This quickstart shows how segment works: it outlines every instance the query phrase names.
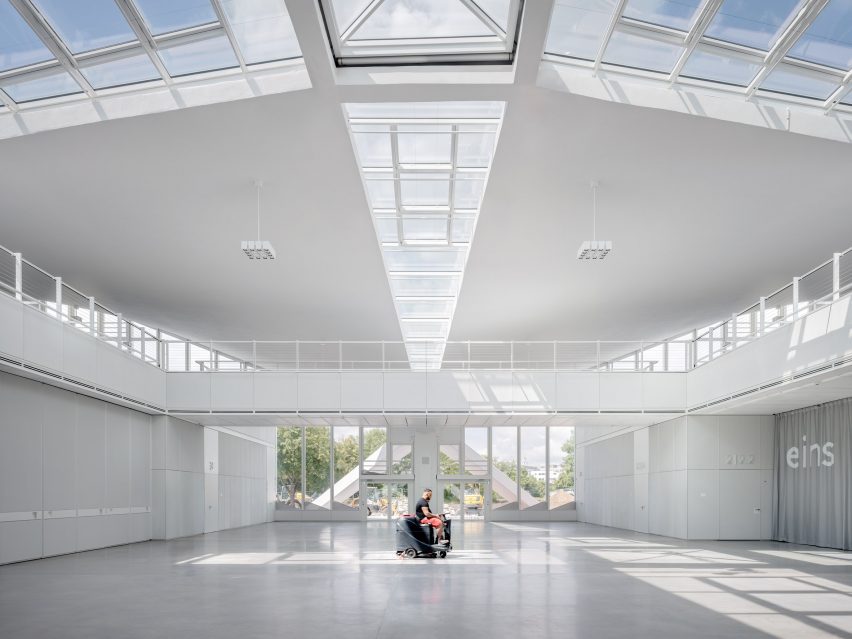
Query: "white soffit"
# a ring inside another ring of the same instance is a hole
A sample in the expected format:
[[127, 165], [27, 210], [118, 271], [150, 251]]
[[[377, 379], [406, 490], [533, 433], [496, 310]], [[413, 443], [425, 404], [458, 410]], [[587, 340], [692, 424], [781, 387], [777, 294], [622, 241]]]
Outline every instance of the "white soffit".
[[347, 119], [397, 312], [409, 362], [413, 369], [436, 369], [440, 368], [502, 122], [504, 102], [446, 102], [437, 103], [345, 104]]

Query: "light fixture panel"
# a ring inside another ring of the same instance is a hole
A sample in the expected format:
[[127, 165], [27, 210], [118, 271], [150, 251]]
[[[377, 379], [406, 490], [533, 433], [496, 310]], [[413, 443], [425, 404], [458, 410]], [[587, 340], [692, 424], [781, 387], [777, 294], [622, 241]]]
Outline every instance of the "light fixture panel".
[[603, 240], [587, 240], [582, 243], [578, 250], [577, 259], [582, 260], [601, 260], [605, 259], [612, 249], [612, 242]]
[[269, 241], [255, 240], [241, 241], [241, 247], [243, 252], [249, 259], [258, 260], [273, 260], [277, 257], [274, 249]]

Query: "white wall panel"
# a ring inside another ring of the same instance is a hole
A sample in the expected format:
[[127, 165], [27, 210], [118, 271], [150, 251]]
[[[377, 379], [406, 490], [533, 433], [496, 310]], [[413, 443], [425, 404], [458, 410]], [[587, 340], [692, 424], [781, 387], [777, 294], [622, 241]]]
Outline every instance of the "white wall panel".
[[386, 411], [396, 411], [421, 410], [426, 404], [426, 372], [384, 372], [384, 406]]
[[62, 370], [62, 324], [55, 319], [35, 310], [24, 307], [23, 312], [23, 358], [35, 365], [58, 372]]
[[76, 518], [77, 528], [78, 550], [83, 551], [106, 547], [110, 544], [107, 532], [107, 527], [106, 520], [110, 516], [104, 515], [96, 515], [94, 516], [80, 516]]
[[204, 478], [205, 484], [205, 510], [204, 533], [214, 532], [220, 529], [219, 522], [219, 476], [216, 474], [206, 473]]
[[254, 374], [254, 408], [258, 411], [279, 411], [286, 412], [298, 410], [298, 373], [263, 372]]
[[561, 411], [588, 411], [597, 410], [600, 406], [600, 376], [596, 373], [575, 373], [559, 372], [556, 379], [556, 393], [557, 409]]
[[197, 373], [166, 373], [167, 383], [167, 407], [171, 410], [209, 410], [211, 403], [211, 374]]
[[76, 552], [78, 550], [76, 517], [50, 518], [46, 517], [43, 523], [44, 547], [44, 557]]
[[340, 378], [341, 382], [340, 401], [341, 410], [348, 411], [373, 411], [380, 412], [383, 408], [383, 377], [381, 372], [342, 372]]
[[0, 377], [0, 460], [0, 513], [42, 510], [42, 408], [38, 391], [41, 385], [3, 373]]
[[710, 469], [719, 469], [719, 434], [718, 417], [710, 415], [699, 415], [687, 417], [687, 461], [689, 470]]
[[28, 521], [0, 522], [0, 564], [38, 558], [42, 556], [42, 520]]
[[[135, 411], [130, 411], [130, 508], [140, 508], [144, 507], [150, 510], [151, 500], [151, 417]], [[135, 518], [135, 521], [146, 521], [144, 518]], [[133, 524], [130, 529], [135, 529]], [[146, 519], [150, 522], [150, 516]]]
[[12, 297], [0, 293], [0, 352], [18, 358], [23, 357], [23, 305]]
[[97, 340], [68, 324], [63, 324], [63, 374], [91, 383], [98, 379], [98, 363]]
[[130, 543], [145, 541], [152, 539], [152, 513], [136, 513], [129, 515]]
[[105, 453], [105, 403], [83, 396], [77, 396], [78, 435], [76, 451], [77, 463], [77, 507], [83, 509], [98, 509], [104, 507], [106, 494], [105, 487], [106, 464]]
[[649, 509], [648, 505], [649, 495], [649, 475], [645, 473], [634, 475], [634, 500], [633, 505], [634, 509], [633, 518], [633, 529], [639, 532], [643, 532], [647, 533], [649, 530]]
[[428, 409], [434, 411], [468, 411], [471, 405], [485, 405], [488, 401], [487, 390], [479, 386], [468, 371], [431, 371], [426, 374], [426, 396]]
[[514, 381], [512, 372], [478, 371], [471, 371], [471, 377], [478, 391], [476, 392], [470, 391], [470, 411], [511, 411], [514, 392]]
[[719, 470], [689, 470], [687, 477], [688, 539], [719, 539]]
[[600, 406], [609, 410], [642, 410], [643, 404], [642, 375], [627, 373], [600, 373]]
[[[44, 483], [44, 511], [73, 510], [77, 508], [76, 464], [77, 410], [76, 396], [69, 392], [43, 385], [41, 400], [43, 411], [44, 445], [43, 451], [44, 465], [43, 479]], [[48, 554], [59, 554], [63, 551], [55, 551]], [[47, 542], [47, 531], [44, 536]]]
[[719, 471], [719, 539], [760, 539], [761, 533], [761, 470], [732, 470], [724, 469]]
[[515, 411], [520, 412], [529, 411], [533, 412], [554, 410], [557, 404], [556, 381], [556, 373], [546, 372], [516, 372], [513, 376], [513, 393], [512, 402]]
[[105, 414], [106, 450], [106, 497], [103, 505], [109, 508], [129, 508], [130, 504], [130, 410], [112, 405], [107, 405]]
[[254, 375], [242, 373], [232, 373], [222, 372], [210, 375], [211, 383], [211, 404], [212, 410], [220, 410], [224, 411], [235, 410], [247, 411], [252, 409], [254, 396]]
[[341, 386], [340, 373], [300, 373], [298, 387], [298, 401], [299, 409], [303, 411], [339, 411], [341, 403]]
[[745, 416], [731, 416], [719, 420], [719, 468], [735, 469], [739, 468], [756, 469], [760, 468], [761, 434], [761, 417]]
[[659, 373], [645, 372], [640, 375], [642, 386], [642, 405], [645, 410], [684, 410], [686, 399], [686, 375], [678, 373]]

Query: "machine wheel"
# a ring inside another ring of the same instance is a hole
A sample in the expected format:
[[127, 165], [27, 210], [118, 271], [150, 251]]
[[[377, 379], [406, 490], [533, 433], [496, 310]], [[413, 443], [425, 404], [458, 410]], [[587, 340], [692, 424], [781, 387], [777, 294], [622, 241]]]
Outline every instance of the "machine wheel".
[[445, 551], [442, 550], [437, 553], [438, 558], [445, 558], [447, 554], [446, 551]]
[[415, 558], [417, 554], [416, 550], [414, 548], [408, 547], [404, 552], [405, 556], [409, 558]]

